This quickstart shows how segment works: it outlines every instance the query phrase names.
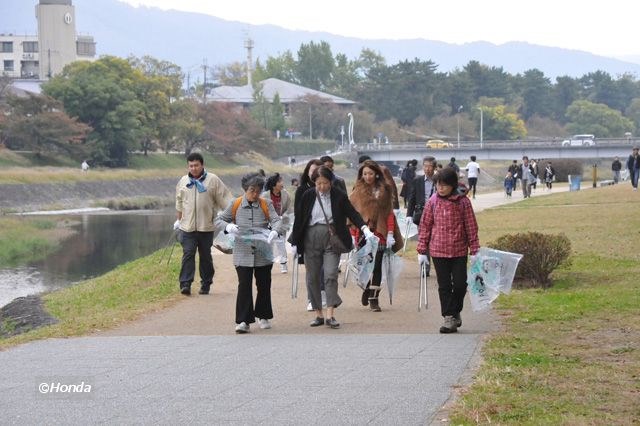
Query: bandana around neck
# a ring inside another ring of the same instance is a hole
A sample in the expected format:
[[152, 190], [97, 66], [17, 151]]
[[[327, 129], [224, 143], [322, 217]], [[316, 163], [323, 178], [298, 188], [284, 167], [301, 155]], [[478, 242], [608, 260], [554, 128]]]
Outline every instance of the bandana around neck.
[[188, 174], [189, 182], [185, 187], [190, 188], [194, 185], [196, 186], [197, 190], [199, 193], [206, 192], [206, 188], [204, 187], [203, 183], [207, 175], [207, 174], [206, 170], [204, 170], [200, 178], [197, 179], [193, 177], [190, 173]]

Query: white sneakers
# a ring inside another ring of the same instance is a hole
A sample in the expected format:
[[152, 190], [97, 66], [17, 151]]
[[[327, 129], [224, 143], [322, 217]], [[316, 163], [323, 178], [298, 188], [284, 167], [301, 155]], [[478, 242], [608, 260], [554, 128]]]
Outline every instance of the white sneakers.
[[281, 263], [280, 266], [280, 270], [282, 274], [288, 273], [287, 263]]
[[260, 329], [269, 329], [271, 328], [271, 324], [269, 320], [267, 319], [260, 319], [259, 321], [259, 325]]
[[[249, 325], [245, 322], [240, 322], [242, 323], [236, 325], [235, 330], [237, 334], [245, 334], [250, 332], [250, 325]], [[260, 329], [271, 329], [272, 325], [269, 319], [258, 319], [258, 322]]]
[[240, 334], [244, 334], [249, 332], [250, 330], [250, 326], [244, 322], [240, 322], [242, 323], [236, 325], [235, 329], [236, 333]]

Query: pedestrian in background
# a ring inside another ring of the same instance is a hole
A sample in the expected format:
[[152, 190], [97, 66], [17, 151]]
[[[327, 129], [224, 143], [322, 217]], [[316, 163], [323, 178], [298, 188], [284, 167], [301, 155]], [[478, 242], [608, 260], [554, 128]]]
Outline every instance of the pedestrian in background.
[[320, 158], [320, 161], [331, 170], [334, 174], [334, 180], [332, 183], [332, 187], [336, 187], [336, 188], [340, 189], [347, 194], [346, 184], [343, 178], [335, 174], [334, 167], [334, 161], [331, 156], [325, 155]]
[[199, 257], [199, 272], [201, 283], [199, 294], [209, 294], [214, 274], [214, 267], [211, 252], [214, 230], [214, 220], [218, 212], [226, 207], [233, 195], [218, 176], [212, 173], [208, 173], [204, 167], [204, 159], [200, 153], [192, 153], [187, 157], [188, 173], [180, 179], [176, 187], [176, 203], [177, 219], [174, 225], [174, 230], [180, 230], [180, 241], [183, 249], [183, 253], [179, 278], [180, 292], [184, 295], [191, 295], [191, 287], [195, 274], [195, 256], [197, 250]]
[[407, 162], [406, 166], [402, 172], [401, 177], [402, 185], [401, 189], [400, 194], [404, 201], [404, 207], [406, 210], [408, 201], [410, 189], [412, 182], [416, 175], [417, 163], [417, 159], [412, 159]]
[[619, 183], [620, 179], [620, 175], [622, 167], [622, 165], [620, 161], [619, 162], [619, 157], [616, 156], [613, 161], [611, 167], [611, 168], [613, 175], [614, 184], [615, 184]]
[[508, 171], [512, 173], [512, 176], [514, 180], [513, 189], [515, 190], [517, 187], [517, 183], [519, 176], [519, 172], [520, 168], [519, 168], [517, 160], [513, 160], [512, 164], [508, 167]]
[[503, 186], [504, 186], [505, 191], [505, 195], [508, 199], [512, 197], [512, 193], [514, 186], [514, 180], [511, 172], [509, 171], [508, 171], [506, 176], [505, 177]]
[[416, 176], [410, 186], [410, 192], [408, 198], [408, 203], [406, 215], [406, 220], [408, 224], [413, 223], [418, 225], [422, 216], [422, 212], [426, 203], [435, 190], [434, 176], [435, 172], [436, 159], [431, 156], [425, 156], [422, 163], [424, 175]]
[[[284, 235], [285, 230], [281, 226], [281, 220], [274, 207], [270, 198], [260, 199], [260, 195], [265, 184], [264, 177], [259, 173], [251, 173], [242, 177], [241, 185], [245, 192], [238, 205], [233, 199], [216, 220], [216, 225], [219, 229], [224, 228], [224, 232], [235, 236], [233, 252], [233, 263], [235, 267], [238, 279], [238, 287], [236, 300], [235, 331], [239, 334], [244, 334], [250, 332], [250, 324], [254, 323], [258, 317], [260, 329], [270, 329], [273, 316], [271, 297], [271, 273], [273, 262], [272, 241], [280, 235]], [[265, 241], [259, 238], [247, 238], [253, 235], [260, 235], [260, 231], [271, 229]], [[255, 276], [255, 282], [257, 290], [255, 305], [253, 300], [252, 287], [253, 276]]]
[[480, 171], [480, 165], [476, 161], [476, 157], [477, 156], [473, 155], [470, 157], [471, 161], [464, 167], [467, 173], [467, 177], [469, 186], [469, 191], [472, 191], [472, 198], [475, 199], [476, 191], [476, 187]]
[[446, 167], [436, 175], [436, 193], [427, 201], [419, 227], [417, 251], [419, 265], [429, 264], [429, 254], [433, 260], [438, 282], [438, 291], [444, 323], [439, 329], [440, 333], [454, 333], [462, 324], [461, 313], [467, 286], [467, 254], [476, 255], [479, 249], [478, 227], [471, 201], [457, 192], [458, 184], [458, 175], [454, 169]]
[[533, 174], [533, 170], [531, 165], [527, 156], [523, 156], [522, 161], [522, 165], [521, 163], [519, 173], [521, 180], [521, 184], [522, 188], [523, 198], [530, 198], [531, 194], [531, 185], [535, 178]]
[[544, 178], [547, 190], [550, 191], [552, 190], [552, 185], [555, 180], [556, 173], [555, 170], [552, 166], [551, 161], [548, 161], [544, 171]]

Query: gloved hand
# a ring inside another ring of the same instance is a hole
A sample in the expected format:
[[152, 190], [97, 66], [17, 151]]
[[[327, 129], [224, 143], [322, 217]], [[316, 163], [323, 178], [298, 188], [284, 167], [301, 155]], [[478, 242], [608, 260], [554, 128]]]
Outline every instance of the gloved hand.
[[470, 258], [470, 264], [473, 264], [475, 262], [476, 256], [477, 255], [471, 255]]
[[297, 246], [293, 245], [292, 244], [291, 249], [292, 255], [294, 259], [297, 257]]
[[361, 229], [361, 230], [365, 236], [366, 239], [371, 239], [375, 236], [373, 232], [371, 231], [367, 225], [363, 225]]
[[178, 229], [179, 229], [180, 221], [179, 219], [175, 221], [173, 225], [173, 229], [174, 231]]
[[393, 238], [393, 233], [388, 233], [386, 239], [386, 247], [387, 249], [391, 249], [395, 243], [396, 242], [394, 236]]
[[278, 237], [278, 233], [274, 230], [271, 230], [267, 238], [267, 243], [271, 244], [272, 240]]
[[394, 209], [393, 211], [395, 216], [398, 216], [399, 212], [400, 214], [400, 209]]
[[239, 230], [239, 229], [237, 225], [233, 223], [230, 223], [226, 225], [225, 230], [227, 233], [233, 235], [238, 234]]
[[413, 218], [411, 216], [407, 216], [406, 219], [406, 223], [410, 225], [411, 224], [413, 223]]
[[421, 267], [424, 264], [429, 265], [429, 259], [428, 255], [424, 254], [418, 254], [418, 262]]

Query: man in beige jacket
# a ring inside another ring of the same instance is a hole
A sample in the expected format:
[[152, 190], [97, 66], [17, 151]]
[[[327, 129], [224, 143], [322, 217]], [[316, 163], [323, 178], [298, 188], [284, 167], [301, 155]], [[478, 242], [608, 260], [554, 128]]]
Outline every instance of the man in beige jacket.
[[191, 153], [187, 158], [188, 174], [182, 177], [176, 187], [176, 201], [177, 219], [174, 225], [174, 229], [179, 230], [183, 253], [179, 278], [180, 290], [183, 295], [190, 295], [191, 287], [195, 274], [195, 255], [197, 250], [199, 257], [199, 272], [201, 280], [200, 294], [208, 294], [215, 273], [211, 253], [214, 234], [214, 221], [219, 211], [225, 208], [232, 198], [232, 194], [219, 177], [212, 173], [208, 173], [204, 168], [204, 159], [200, 153]]

